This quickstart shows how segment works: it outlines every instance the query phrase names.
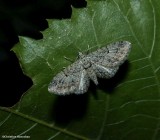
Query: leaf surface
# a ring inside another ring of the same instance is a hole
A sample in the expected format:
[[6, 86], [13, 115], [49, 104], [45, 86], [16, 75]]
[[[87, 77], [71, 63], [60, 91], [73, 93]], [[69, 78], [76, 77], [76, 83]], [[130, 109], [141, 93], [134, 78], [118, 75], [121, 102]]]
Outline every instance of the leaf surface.
[[[49, 26], [43, 33], [43, 39], [37, 40], [25, 37], [19, 37], [20, 41], [13, 49], [19, 59], [22, 68], [25, 74], [29, 76], [33, 81], [33, 86], [26, 92], [18, 103], [13, 108], [0, 108], [0, 135], [6, 135], [29, 136], [33, 139], [73, 139], [88, 139], [111, 140], [158, 140], [160, 136], [159, 130], [160, 126], [160, 54], [159, 56], [160, 48], [160, 31], [159, 27], [160, 19], [160, 2], [157, 0], [149, 0], [145, 1], [139, 0], [108, 0], [106, 1], [88, 1], [87, 7], [82, 9], [73, 9], [73, 13], [71, 19], [59, 20], [48, 20]], [[63, 58], [65, 57], [75, 60], [79, 51], [83, 52], [87, 52], [88, 48], [93, 52], [98, 48], [103, 47], [110, 43], [119, 40], [129, 40], [132, 44], [132, 50], [127, 62], [122, 65], [114, 78], [108, 80], [104, 79], [99, 79], [100, 86], [96, 87], [92, 83], [87, 94], [81, 95], [59, 96], [48, 93], [47, 88], [49, 83], [53, 77], [65, 67], [72, 63]]]

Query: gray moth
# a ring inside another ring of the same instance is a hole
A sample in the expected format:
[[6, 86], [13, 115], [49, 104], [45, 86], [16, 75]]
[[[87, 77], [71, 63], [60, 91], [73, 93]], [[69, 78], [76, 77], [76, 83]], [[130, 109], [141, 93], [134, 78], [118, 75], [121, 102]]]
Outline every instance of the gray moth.
[[81, 94], [86, 93], [90, 84], [90, 80], [91, 80], [96, 84], [94, 85], [98, 85], [98, 82], [97, 77], [100, 78], [104, 78], [108, 79], [114, 76], [118, 70], [120, 65], [124, 63], [124, 62], [127, 58], [131, 49], [131, 43], [127, 41], [119, 41], [108, 45], [105, 47], [100, 48], [95, 51], [88, 54], [84, 54], [80, 52], [79, 51], [78, 59], [73, 63], [67, 67], [62, 71], [56, 75], [50, 83], [48, 87], [48, 92], [53, 93], [60, 95], [79, 94]]

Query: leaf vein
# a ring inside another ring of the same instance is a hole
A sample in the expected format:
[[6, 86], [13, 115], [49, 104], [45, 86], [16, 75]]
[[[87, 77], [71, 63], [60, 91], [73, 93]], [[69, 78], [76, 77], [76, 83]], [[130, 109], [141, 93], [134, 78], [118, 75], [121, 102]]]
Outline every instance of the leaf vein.
[[130, 80], [129, 80], [118, 85], [116, 88], [120, 87], [124, 84], [138, 81], [143, 80], [155, 78], [155, 76], [151, 76], [147, 77], [141, 78]]
[[153, 5], [152, 0], [150, 0], [150, 3], [152, 7], [153, 19], [153, 24], [154, 28], [153, 33], [153, 38], [151, 50], [149, 55], [150, 59], [153, 53], [153, 50], [155, 45], [156, 31], [156, 22], [155, 9]]
[[54, 135], [47, 139], [50, 140], [54, 138], [60, 134], [61, 132], [60, 131], [58, 132]]
[[[18, 136], [21, 136], [33, 129], [33, 128], [38, 124], [36, 123], [33, 125], [25, 131], [20, 134], [16, 135]], [[13, 138], [10, 140], [16, 139], [16, 138], [17, 137]]]

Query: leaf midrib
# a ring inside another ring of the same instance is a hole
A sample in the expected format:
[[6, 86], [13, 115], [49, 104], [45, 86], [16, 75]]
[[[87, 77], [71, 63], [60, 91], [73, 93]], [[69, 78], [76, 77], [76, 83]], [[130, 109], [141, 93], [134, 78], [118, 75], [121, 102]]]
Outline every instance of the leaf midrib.
[[46, 123], [46, 122], [30, 116], [22, 113], [18, 111], [12, 110], [14, 109], [4, 107], [0, 107], [0, 110], [4, 110], [3, 111], [11, 113], [21, 117], [25, 119], [36, 123], [49, 128], [52, 129], [57, 130], [55, 131], [59, 131], [67, 135], [74, 137], [78, 139], [84, 140], [88, 140], [89, 139], [85, 137], [71, 132], [66, 130], [67, 129], [64, 129], [51, 125], [48, 123]]

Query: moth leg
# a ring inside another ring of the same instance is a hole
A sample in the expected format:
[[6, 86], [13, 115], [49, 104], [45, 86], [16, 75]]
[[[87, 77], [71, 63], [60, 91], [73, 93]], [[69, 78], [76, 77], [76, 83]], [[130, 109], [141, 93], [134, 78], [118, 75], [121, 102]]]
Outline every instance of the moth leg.
[[90, 47], [90, 45], [87, 45], [86, 55], [87, 54], [91, 53], [90, 50], [95, 47]]
[[90, 52], [90, 46], [88, 44], [87, 47], [86, 54], [89, 54]]
[[87, 69], [87, 73], [90, 79], [97, 85], [98, 85], [98, 81], [96, 72], [94, 71], [92, 67], [91, 67]]

